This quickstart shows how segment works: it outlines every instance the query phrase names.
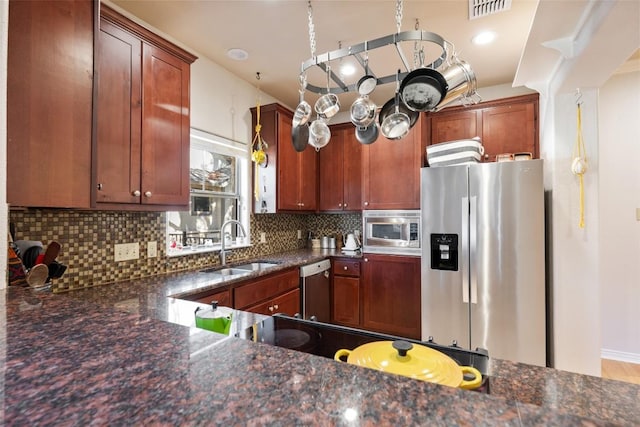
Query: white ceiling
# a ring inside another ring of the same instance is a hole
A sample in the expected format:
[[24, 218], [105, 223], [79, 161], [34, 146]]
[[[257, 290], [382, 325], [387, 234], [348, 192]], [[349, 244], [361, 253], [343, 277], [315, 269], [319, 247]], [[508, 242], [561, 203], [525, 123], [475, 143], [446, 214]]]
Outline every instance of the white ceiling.
[[[224, 1], [160, 0], [113, 0], [109, 2], [132, 14], [253, 85], [257, 85], [256, 72], [261, 72], [260, 89], [289, 106], [295, 107], [298, 103], [299, 75], [302, 63], [311, 57], [308, 23], [308, 2], [299, 0]], [[472, 20], [468, 20], [468, 2], [464, 0], [404, 0], [401, 31], [413, 30], [418, 18], [419, 29], [439, 34], [454, 45], [460, 57], [470, 64], [476, 76], [478, 88], [502, 84], [512, 84], [537, 6], [538, 0], [513, 0], [510, 10]], [[311, 3], [316, 36], [316, 55], [338, 49], [339, 41], [343, 48], [388, 35], [396, 32], [396, 2], [392, 0], [358, 1], [313, 0]], [[370, 53], [370, 68], [377, 76], [388, 75], [388, 70], [402, 68], [398, 55], [394, 49], [379, 49]], [[380, 106], [393, 96], [395, 85], [391, 83], [377, 88], [370, 97]], [[490, 30], [497, 33], [496, 41], [486, 46], [473, 46], [470, 39], [482, 30]], [[229, 48], [241, 48], [249, 52], [249, 59], [240, 62], [227, 58], [226, 53]], [[326, 74], [309, 72], [309, 82], [320, 87], [326, 87]], [[413, 66], [413, 42], [404, 42], [402, 48], [405, 56]], [[345, 83], [353, 84], [365, 73], [359, 68], [353, 78], [345, 78]], [[355, 98], [354, 94], [340, 96], [344, 106]], [[313, 102], [318, 96], [307, 92], [307, 101]], [[338, 66], [332, 61], [332, 70]]]

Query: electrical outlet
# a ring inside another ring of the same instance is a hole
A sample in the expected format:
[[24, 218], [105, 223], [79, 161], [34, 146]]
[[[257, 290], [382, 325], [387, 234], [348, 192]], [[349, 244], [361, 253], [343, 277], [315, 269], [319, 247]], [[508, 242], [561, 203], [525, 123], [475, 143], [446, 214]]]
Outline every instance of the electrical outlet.
[[261, 232], [260, 235], [260, 243], [266, 243], [266, 234], [265, 232]]
[[157, 242], [155, 241], [151, 241], [147, 243], [147, 258], [153, 258], [157, 257]]
[[300, 239], [302, 238], [301, 230], [297, 230], [297, 238]]
[[114, 244], [114, 257], [116, 262], [124, 261], [129, 260], [134, 260], [139, 258], [139, 243], [130, 243], [126, 244]]

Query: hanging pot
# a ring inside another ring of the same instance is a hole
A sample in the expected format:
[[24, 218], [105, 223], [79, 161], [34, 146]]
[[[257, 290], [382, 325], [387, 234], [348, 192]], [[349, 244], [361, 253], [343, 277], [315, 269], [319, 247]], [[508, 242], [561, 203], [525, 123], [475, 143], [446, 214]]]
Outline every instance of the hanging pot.
[[367, 145], [372, 143], [376, 141], [379, 135], [379, 127], [375, 121], [366, 127], [356, 127], [355, 134], [357, 139], [361, 144], [365, 144]]
[[340, 103], [338, 97], [334, 94], [330, 92], [329, 84], [329, 80], [331, 72], [331, 68], [327, 66], [327, 93], [319, 98], [315, 103], [314, 108], [319, 117], [324, 119], [328, 119], [332, 117], [339, 111], [340, 107]]
[[292, 125], [295, 127], [301, 125], [306, 125], [311, 116], [312, 110], [310, 105], [304, 100], [302, 91], [300, 91], [301, 96], [300, 97], [300, 102], [295, 111], [292, 121]]
[[[391, 114], [395, 112], [395, 108], [396, 104], [395, 102], [395, 98], [391, 98], [386, 102], [380, 110], [378, 117], [378, 122], [381, 126], [385, 118]], [[417, 122], [420, 113], [409, 109], [401, 101], [398, 106], [400, 112], [406, 113], [410, 120], [410, 127], [413, 127]]]
[[300, 76], [301, 89], [299, 91], [300, 97], [299, 104], [296, 109], [292, 121], [292, 125], [295, 127], [299, 125], [303, 125], [307, 123], [311, 116], [312, 111], [311, 107], [304, 99], [304, 91], [306, 87], [306, 76]]
[[394, 103], [394, 107], [395, 109], [393, 113], [387, 115], [381, 122], [381, 132], [387, 139], [394, 140], [400, 139], [407, 135], [411, 127], [411, 122], [408, 114], [400, 111], [399, 106], [399, 94], [396, 92]]
[[302, 152], [307, 147], [309, 139], [310, 132], [309, 131], [309, 123], [301, 124], [292, 127], [292, 141], [294, 148], [297, 152]]
[[377, 106], [368, 96], [363, 96], [356, 99], [352, 105], [350, 111], [351, 122], [357, 127], [367, 127], [375, 121], [375, 118]]
[[327, 145], [330, 139], [331, 135], [330, 129], [327, 125], [323, 119], [317, 119], [312, 122], [309, 128], [309, 145], [313, 146], [314, 148], [319, 149]]
[[357, 91], [361, 96], [366, 96], [373, 92], [377, 84], [377, 78], [369, 73], [368, 62], [367, 42], [365, 42], [365, 75], [361, 78], [359, 80], [356, 85]]
[[430, 68], [418, 68], [405, 76], [400, 86], [400, 92], [403, 103], [412, 111], [425, 112], [434, 108], [439, 104], [446, 94], [448, 89], [448, 84], [442, 74], [435, 70]]
[[440, 110], [452, 102], [462, 97], [466, 99], [471, 99], [475, 94], [477, 97], [477, 83], [475, 74], [468, 63], [455, 57], [454, 57], [451, 64], [441, 72], [446, 81], [448, 86], [446, 95], [437, 106], [436, 111]]
[[[473, 389], [479, 387], [482, 383], [482, 374], [476, 369], [470, 366], [459, 366], [453, 359], [441, 352], [422, 345], [414, 345], [406, 341], [400, 340], [396, 341], [387, 341], [371, 342], [360, 346], [352, 350], [340, 349], [335, 354], [334, 359], [341, 362], [345, 356], [348, 363], [433, 383], [466, 389]], [[464, 374], [474, 375], [472, 380], [464, 380]]]

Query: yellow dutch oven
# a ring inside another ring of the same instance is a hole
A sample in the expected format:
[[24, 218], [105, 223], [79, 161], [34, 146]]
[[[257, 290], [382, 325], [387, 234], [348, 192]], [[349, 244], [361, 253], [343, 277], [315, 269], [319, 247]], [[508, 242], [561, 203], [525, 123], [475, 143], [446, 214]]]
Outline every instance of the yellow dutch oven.
[[[414, 345], [406, 341], [399, 340], [395, 341], [381, 341], [368, 343], [358, 347], [353, 350], [341, 349], [336, 352], [334, 359], [342, 362], [342, 357], [346, 357], [348, 363], [429, 382], [466, 389], [474, 389], [482, 384], [482, 374], [476, 369], [469, 366], [460, 366], [451, 358], [443, 353], [428, 347], [420, 345]], [[464, 380], [464, 373], [471, 374], [475, 377], [471, 380]]]

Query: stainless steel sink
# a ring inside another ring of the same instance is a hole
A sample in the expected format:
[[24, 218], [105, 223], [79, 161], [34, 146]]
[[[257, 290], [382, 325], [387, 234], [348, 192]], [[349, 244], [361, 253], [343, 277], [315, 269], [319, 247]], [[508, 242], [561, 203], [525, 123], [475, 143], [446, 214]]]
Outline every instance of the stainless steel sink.
[[238, 269], [242, 270], [255, 271], [261, 270], [276, 266], [278, 265], [278, 263], [268, 262], [253, 262], [255, 263], [251, 263], [235, 266], [234, 265], [233, 269]]
[[278, 265], [278, 263], [268, 262], [252, 262], [254, 263], [249, 263], [226, 268], [221, 268], [217, 267], [200, 270], [201, 273], [205, 273], [210, 274], [214, 276], [225, 278], [250, 274], [251, 272], [256, 271], [263, 270], [268, 268], [273, 267]]

